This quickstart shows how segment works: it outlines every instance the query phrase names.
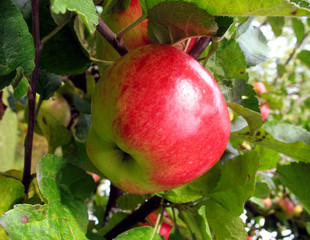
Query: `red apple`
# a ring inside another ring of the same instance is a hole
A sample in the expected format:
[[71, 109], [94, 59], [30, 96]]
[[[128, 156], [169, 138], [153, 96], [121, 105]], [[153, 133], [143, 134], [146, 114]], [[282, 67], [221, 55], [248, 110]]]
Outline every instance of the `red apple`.
[[[164, 236], [165, 240], [168, 240], [170, 232], [172, 228], [170, 225], [164, 222], [161, 225], [159, 233], [160, 235]], [[155, 227], [155, 226], [157, 219], [157, 215], [156, 215], [153, 213], [152, 213], [148, 215], [148, 217], [151, 221], [151, 223], [144, 223], [140, 225], [143, 226], [148, 226], [150, 224], [151, 227]]]
[[267, 92], [267, 90], [264, 84], [265, 83], [260, 82], [256, 82], [253, 84], [255, 91], [256, 91], [258, 95], [260, 95]]
[[247, 236], [246, 240], [252, 240], [253, 238], [251, 236]]
[[259, 107], [260, 109], [261, 115], [264, 121], [266, 121], [267, 118], [269, 114], [270, 109], [268, 104], [264, 104]]
[[291, 200], [287, 197], [283, 197], [285, 198], [281, 199], [277, 202], [277, 206], [280, 211], [276, 212], [276, 216], [283, 220], [291, 218], [294, 214], [295, 206], [293, 202], [291, 202]]
[[[116, 12], [106, 15], [101, 15], [101, 17], [106, 24], [110, 27], [113, 32], [117, 33], [134, 22], [140, 17], [142, 16], [142, 10], [138, 0], [131, 0], [128, 8], [122, 11]], [[129, 50], [132, 50], [138, 47], [152, 42], [148, 39], [147, 30], [147, 20], [144, 20], [136, 26], [129, 31], [124, 34], [123, 39], [125, 43]], [[96, 50], [97, 58], [105, 60], [114, 61], [120, 57], [120, 56], [114, 48], [99, 34], [97, 34], [96, 39]], [[99, 63], [99, 69], [101, 73], [107, 67], [100, 64]]]
[[87, 151], [90, 158], [96, 167], [119, 188], [129, 192], [140, 194], [152, 193], [175, 188], [196, 179], [207, 171], [219, 160], [225, 149], [229, 139], [230, 131], [230, 120], [228, 110], [223, 96], [218, 85], [211, 75], [192, 57], [176, 48], [168, 45], [150, 44], [141, 47], [130, 52], [118, 60], [98, 82], [93, 93], [91, 110], [92, 114], [92, 124], [89, 131], [87, 141]]

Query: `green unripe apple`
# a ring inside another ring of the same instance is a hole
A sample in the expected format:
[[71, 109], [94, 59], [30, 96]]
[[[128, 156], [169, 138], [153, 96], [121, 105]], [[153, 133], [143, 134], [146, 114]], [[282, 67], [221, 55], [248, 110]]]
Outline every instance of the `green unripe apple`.
[[130, 52], [118, 60], [114, 64], [98, 82], [94, 91], [91, 104], [92, 122], [87, 139], [87, 152], [94, 165], [118, 187], [126, 191], [139, 194], [152, 193], [175, 188], [196, 179], [207, 171], [219, 160], [225, 149], [230, 135], [230, 119], [226, 104], [218, 85], [211, 75], [193, 58], [184, 52], [172, 46], [156, 44], [148, 44]]

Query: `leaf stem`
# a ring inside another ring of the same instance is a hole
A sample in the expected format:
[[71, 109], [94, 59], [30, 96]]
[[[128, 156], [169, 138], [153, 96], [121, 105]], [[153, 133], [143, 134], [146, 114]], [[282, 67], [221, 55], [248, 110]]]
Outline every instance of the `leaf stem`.
[[201, 37], [189, 53], [193, 58], [198, 59], [199, 57], [208, 45], [211, 43], [212, 39], [211, 37]]
[[98, 18], [99, 23], [96, 27], [98, 32], [114, 47], [118, 53], [122, 56], [129, 52], [123, 40], [118, 40], [116, 35], [104, 22], [100, 17], [99, 15]]
[[28, 99], [29, 114], [28, 121], [28, 125], [27, 134], [25, 140], [25, 149], [24, 166], [23, 179], [22, 181], [24, 185], [26, 194], [28, 193], [29, 187], [31, 180], [31, 164], [32, 154], [33, 138], [35, 118], [36, 91], [37, 87], [39, 68], [40, 55], [42, 47], [40, 42], [39, 29], [39, 0], [31, 0], [32, 8], [32, 21], [33, 33], [35, 52], [35, 67], [32, 73], [32, 78], [30, 86], [27, 93]]
[[52, 31], [44, 37], [43, 37], [41, 41], [41, 45], [43, 45], [50, 39], [58, 33], [65, 25], [71, 21], [71, 18], [70, 18], [62, 24], [59, 25]]
[[120, 31], [119, 32], [117, 35], [117, 40], [120, 41], [121, 41], [121, 40], [123, 37], [123, 35], [139, 24], [147, 18], [147, 16], [145, 15], [143, 15], [134, 22], [128, 26], [124, 28]]

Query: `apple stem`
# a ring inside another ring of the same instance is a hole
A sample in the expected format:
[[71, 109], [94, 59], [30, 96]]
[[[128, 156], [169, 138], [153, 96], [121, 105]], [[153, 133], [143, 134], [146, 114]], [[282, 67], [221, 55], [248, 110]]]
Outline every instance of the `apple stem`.
[[122, 39], [120, 41], [118, 40], [116, 35], [104, 22], [99, 16], [98, 20], [99, 22], [97, 26], [96, 27], [97, 31], [113, 46], [118, 53], [122, 56], [129, 52], [129, 51], [124, 42]]
[[115, 238], [119, 234], [128, 230], [132, 227], [137, 223], [139, 222], [143, 222], [146, 217], [147, 216], [155, 210], [161, 206], [162, 202], [163, 201], [161, 197], [155, 196], [151, 198], [140, 207], [140, 208], [133, 212], [125, 218], [107, 233], [104, 236], [107, 240]]
[[35, 67], [32, 73], [32, 78], [30, 86], [27, 93], [29, 113], [27, 134], [25, 140], [25, 148], [24, 165], [23, 178], [22, 182], [25, 188], [25, 193], [28, 193], [29, 187], [31, 180], [31, 166], [32, 152], [33, 140], [35, 117], [36, 93], [37, 87], [39, 68], [40, 56], [42, 45], [40, 41], [39, 28], [39, 0], [31, 0], [32, 10], [32, 21], [33, 33], [35, 52]]
[[200, 58], [199, 57], [208, 45], [211, 43], [212, 39], [211, 37], [201, 37], [189, 53], [189, 55], [196, 59]]
[[124, 28], [120, 31], [119, 32], [117, 35], [117, 40], [120, 41], [121, 41], [124, 34], [129, 31], [136, 26], [146, 19], [147, 17], [146, 15], [142, 15], [141, 17], [136, 20], [136, 21]]

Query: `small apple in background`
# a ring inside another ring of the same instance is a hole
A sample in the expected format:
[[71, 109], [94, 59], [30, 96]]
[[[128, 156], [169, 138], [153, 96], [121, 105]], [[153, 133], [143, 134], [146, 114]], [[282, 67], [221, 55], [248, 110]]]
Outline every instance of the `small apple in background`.
[[252, 240], [253, 238], [251, 236], [247, 236], [246, 240]]
[[152, 193], [172, 189], [187, 183], [197, 178], [206, 172], [219, 160], [225, 149], [230, 135], [230, 119], [226, 103], [217, 83], [213, 78], [194, 58], [170, 45], [150, 44], [133, 50], [118, 60], [98, 82], [92, 97], [92, 122], [87, 139], [87, 152], [94, 165], [119, 188], [128, 192], [140, 194]]
[[266, 209], [270, 209], [272, 205], [272, 199], [269, 197], [265, 199], [262, 199], [263, 204], [264, 204]]
[[303, 211], [303, 206], [299, 204], [296, 204], [294, 211], [294, 216], [296, 216], [296, 217], [300, 215]]
[[261, 115], [263, 120], [266, 121], [267, 118], [269, 114], [270, 109], [268, 104], [264, 104], [259, 107], [260, 109]]
[[291, 201], [288, 197], [284, 197], [277, 202], [276, 207], [278, 210], [275, 214], [279, 219], [284, 220], [288, 219], [292, 217], [293, 217], [294, 213], [295, 207], [294, 203], [292, 202]]
[[[168, 240], [170, 232], [172, 228], [170, 225], [164, 222], [162, 222], [159, 233], [160, 235], [164, 236], [165, 240]], [[158, 216], [153, 213], [152, 213], [148, 215], [148, 218], [152, 221], [149, 223], [146, 222], [139, 225], [143, 226], [149, 226], [149, 225], [154, 228], [156, 223], [157, 219]]]
[[55, 92], [55, 96], [52, 97], [47, 100], [43, 100], [43, 101], [40, 107], [37, 118], [44, 118], [45, 114], [49, 114], [51, 115], [66, 127], [69, 125], [71, 118], [71, 114], [70, 107], [68, 103], [65, 98], [60, 95], [56, 93]]
[[258, 95], [260, 95], [267, 92], [267, 90], [263, 82], [256, 82], [253, 84], [255, 91], [256, 91]]
[[[259, 97], [262, 94], [267, 93], [267, 90], [264, 84], [265, 83], [260, 82], [256, 82], [252, 85], [254, 86], [254, 89], [257, 93]], [[263, 121], [264, 120], [265, 122], [269, 114], [270, 109], [268, 104], [266, 103], [262, 104], [260, 104], [260, 110]]]
[[[128, 8], [122, 11], [111, 13], [113, 14], [101, 15], [101, 17], [106, 24], [110, 27], [113, 32], [117, 33], [134, 22], [142, 16], [142, 10], [138, 0], [131, 0]], [[128, 49], [132, 50], [140, 46], [145, 45], [151, 43], [148, 37], [147, 32], [147, 20], [144, 20], [132, 29], [125, 33], [123, 37], [124, 42]], [[97, 58], [110, 61], [114, 61], [121, 57], [114, 48], [97, 32], [96, 39], [96, 50]], [[102, 72], [108, 67], [99, 63], [99, 71]]]

